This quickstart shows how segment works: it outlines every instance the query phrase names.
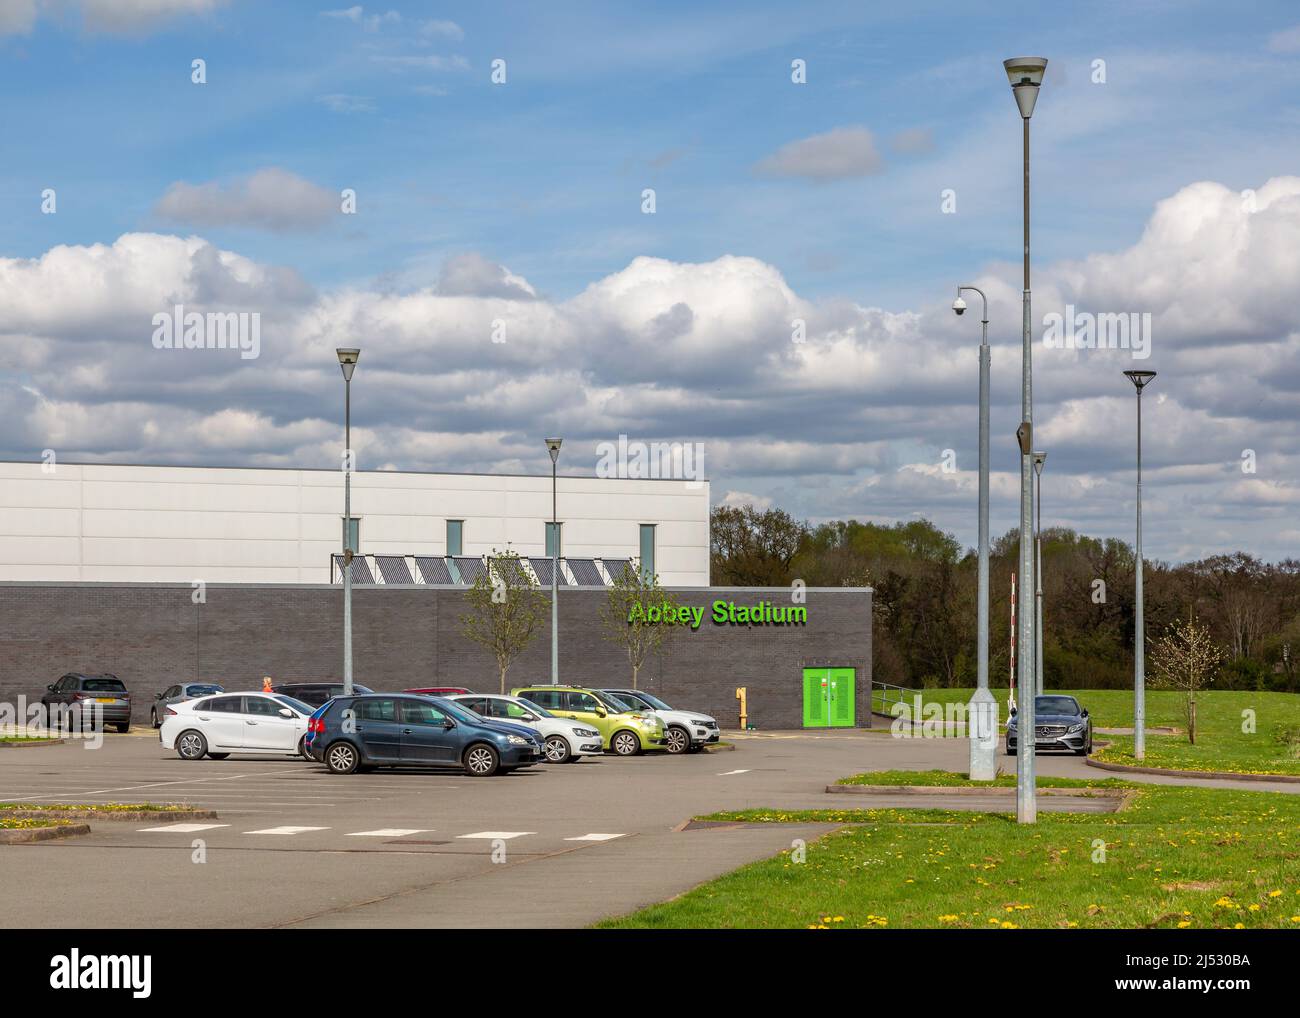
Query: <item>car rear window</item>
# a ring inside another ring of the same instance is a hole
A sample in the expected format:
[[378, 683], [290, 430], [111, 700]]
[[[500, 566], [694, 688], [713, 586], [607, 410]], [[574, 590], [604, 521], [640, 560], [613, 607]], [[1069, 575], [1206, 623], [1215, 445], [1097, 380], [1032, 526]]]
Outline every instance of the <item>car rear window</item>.
[[105, 692], [111, 692], [125, 691], [125, 686], [121, 680], [110, 678], [94, 678], [83, 680], [83, 684], [82, 688], [86, 691]]
[[224, 691], [220, 685], [190, 685], [186, 688], [189, 695], [196, 697], [220, 693]]

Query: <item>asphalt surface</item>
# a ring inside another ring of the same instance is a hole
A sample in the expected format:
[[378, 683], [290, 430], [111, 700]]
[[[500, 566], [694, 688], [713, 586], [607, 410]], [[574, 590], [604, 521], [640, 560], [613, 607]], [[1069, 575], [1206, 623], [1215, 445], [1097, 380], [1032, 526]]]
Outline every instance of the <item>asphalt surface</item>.
[[[446, 772], [386, 771], [340, 777], [304, 760], [249, 757], [185, 762], [164, 751], [149, 730], [105, 738], [101, 749], [89, 751], [80, 743], [0, 751], [0, 801], [177, 802], [218, 810], [218, 819], [187, 824], [92, 820], [90, 836], [0, 848], [0, 927], [574, 927], [670, 898], [723, 873], [829, 831], [830, 825], [757, 825], [681, 830], [692, 816], [724, 809], [905, 807], [899, 796], [827, 796], [824, 786], [852, 772], [890, 768], [963, 770], [968, 756], [965, 739], [894, 739], [884, 732], [727, 733], [736, 751], [682, 756], [605, 757], [480, 780]], [[932, 808], [1009, 809], [1009, 798], [928, 796], [912, 804]], [[1073, 757], [1039, 757], [1039, 773], [1098, 778], [1110, 776]], [[1108, 809], [1104, 802], [1043, 796], [1039, 809]], [[1268, 786], [1141, 776], [1157, 783]]]

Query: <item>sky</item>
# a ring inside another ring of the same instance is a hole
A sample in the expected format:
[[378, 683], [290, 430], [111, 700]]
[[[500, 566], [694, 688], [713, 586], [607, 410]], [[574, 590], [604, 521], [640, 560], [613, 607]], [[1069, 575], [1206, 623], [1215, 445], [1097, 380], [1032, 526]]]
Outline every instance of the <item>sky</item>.
[[[1143, 400], [1144, 542], [1148, 555], [1176, 562], [1241, 548], [1271, 561], [1296, 555], [1300, 536], [1300, 336], [1295, 327], [1300, 262], [1300, 9], [1289, 3], [765, 3], [256, 3], [251, 0], [0, 0], [0, 86], [8, 99], [0, 210], [0, 459], [318, 467], [339, 463], [343, 390], [334, 347], [361, 347], [351, 404], [357, 468], [546, 473], [545, 435], [564, 436], [561, 473], [593, 474], [604, 442], [685, 442], [700, 450], [715, 504], [778, 506], [807, 521], [931, 519], [971, 547], [976, 525], [979, 296], [961, 319], [949, 310], [958, 283], [987, 293], [992, 351], [992, 532], [1005, 533], [1018, 521], [1021, 332], [1021, 126], [1001, 60], [1036, 53], [1050, 61], [1031, 127], [1035, 444], [1046, 451], [1042, 523], [1131, 540], [1134, 527], [1135, 395], [1122, 370], [1157, 370]], [[157, 318], [186, 312], [258, 315], [257, 350], [160, 348]], [[1105, 321], [1109, 343], [1075, 344]]]

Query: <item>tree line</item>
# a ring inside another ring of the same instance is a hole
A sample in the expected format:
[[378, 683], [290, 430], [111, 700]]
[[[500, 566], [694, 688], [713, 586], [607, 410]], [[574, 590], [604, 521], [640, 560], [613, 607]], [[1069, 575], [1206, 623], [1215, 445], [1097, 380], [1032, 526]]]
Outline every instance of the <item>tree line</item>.
[[[851, 520], [809, 525], [778, 508], [721, 506], [713, 509], [711, 521], [711, 581], [714, 585], [785, 586], [800, 580], [809, 586], [869, 586], [873, 588], [873, 680], [912, 687], [970, 687], [976, 682], [977, 555], [925, 518], [888, 525]], [[1213, 688], [1300, 691], [1300, 560], [1266, 563], [1245, 551], [1176, 564], [1147, 560], [1144, 565], [1145, 607], [1148, 647], [1179, 620], [1196, 619], [1222, 653]], [[1133, 684], [1134, 552], [1125, 541], [1090, 537], [1067, 528], [1052, 528], [1042, 531], [1044, 671], [1048, 688], [1124, 688]], [[990, 542], [990, 684], [1004, 687], [1009, 679], [1011, 582], [1017, 566], [1018, 529]], [[1018, 593], [1021, 604], [1033, 591]]]

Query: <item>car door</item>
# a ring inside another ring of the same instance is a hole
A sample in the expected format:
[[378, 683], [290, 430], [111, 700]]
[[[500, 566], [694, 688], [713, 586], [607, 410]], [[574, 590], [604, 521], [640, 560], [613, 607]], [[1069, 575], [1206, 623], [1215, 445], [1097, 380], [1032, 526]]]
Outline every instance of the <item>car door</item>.
[[205, 709], [194, 713], [198, 727], [207, 741], [209, 749], [219, 751], [242, 750], [244, 746], [244, 710], [241, 695], [215, 697], [207, 701]]
[[493, 718], [525, 726], [535, 731], [539, 730], [538, 717], [513, 700], [502, 697], [487, 697], [488, 715]]
[[563, 716], [575, 721], [579, 721], [599, 731], [607, 738], [613, 727], [605, 711], [594, 696], [588, 693], [569, 690], [561, 695], [566, 709]]
[[398, 701], [402, 725], [401, 730], [400, 754], [402, 761], [408, 763], [453, 764], [460, 760], [460, 736], [454, 720], [431, 704], [421, 701], [406, 699]]
[[282, 703], [268, 696], [249, 695], [244, 697], [245, 702], [244, 725], [245, 748], [277, 752], [292, 752], [296, 749], [300, 727], [294, 718], [286, 718], [280, 714], [281, 709], [289, 709]]
[[401, 731], [395, 699], [387, 697], [365, 697], [353, 701], [352, 708], [354, 712], [356, 734], [362, 745], [363, 752], [368, 761], [393, 763], [400, 762]]

